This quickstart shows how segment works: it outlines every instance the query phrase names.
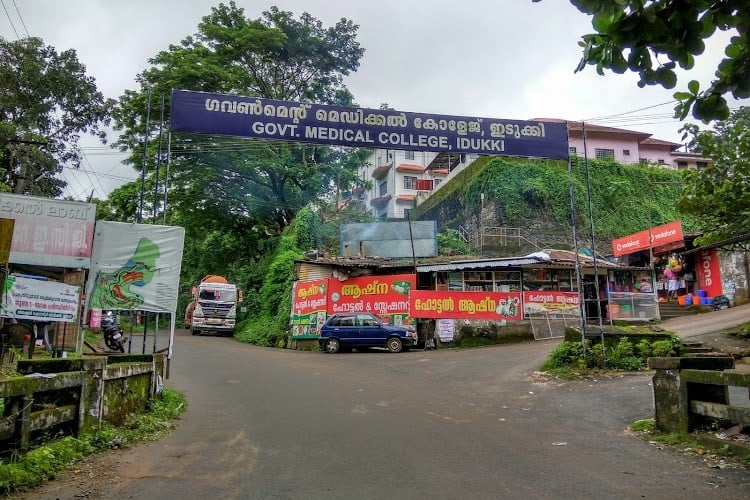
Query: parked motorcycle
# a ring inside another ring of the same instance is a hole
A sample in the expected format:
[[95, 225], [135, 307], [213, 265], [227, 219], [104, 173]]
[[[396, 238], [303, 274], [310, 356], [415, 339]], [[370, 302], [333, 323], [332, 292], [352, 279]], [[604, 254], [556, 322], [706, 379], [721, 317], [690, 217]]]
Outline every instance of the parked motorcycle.
[[116, 324], [114, 315], [112, 311], [108, 311], [102, 316], [101, 328], [105, 344], [109, 349], [123, 353], [125, 352], [125, 344], [127, 340], [121, 327], [117, 324]]

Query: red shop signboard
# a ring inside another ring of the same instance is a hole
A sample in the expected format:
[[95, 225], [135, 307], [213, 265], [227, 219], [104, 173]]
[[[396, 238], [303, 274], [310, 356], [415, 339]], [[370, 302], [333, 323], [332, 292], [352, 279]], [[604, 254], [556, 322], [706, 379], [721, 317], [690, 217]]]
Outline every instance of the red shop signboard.
[[415, 290], [410, 293], [411, 315], [415, 318], [428, 318], [435, 319], [442, 318], [480, 320], [522, 320], [521, 299], [521, 294], [517, 292], [467, 292], [447, 291]]

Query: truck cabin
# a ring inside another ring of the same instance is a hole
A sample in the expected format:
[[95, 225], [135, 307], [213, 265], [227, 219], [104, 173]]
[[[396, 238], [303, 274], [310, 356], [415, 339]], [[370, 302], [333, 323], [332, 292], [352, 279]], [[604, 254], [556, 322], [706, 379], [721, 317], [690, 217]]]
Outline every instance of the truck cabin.
[[198, 298], [201, 300], [219, 300], [220, 294], [218, 290], [204, 288], [199, 290], [199, 294]]
[[236, 290], [230, 289], [204, 288], [200, 288], [198, 294], [198, 299], [201, 300], [213, 301], [230, 302], [236, 302], [237, 294]]

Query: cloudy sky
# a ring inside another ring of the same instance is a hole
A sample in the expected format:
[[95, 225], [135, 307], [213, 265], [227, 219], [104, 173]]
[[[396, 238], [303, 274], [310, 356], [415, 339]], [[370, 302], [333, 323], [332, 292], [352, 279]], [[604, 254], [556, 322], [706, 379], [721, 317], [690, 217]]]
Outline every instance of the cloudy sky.
[[[366, 49], [358, 71], [345, 81], [361, 107], [378, 108], [382, 102], [400, 111], [512, 119], [555, 117], [646, 132], [660, 139], [681, 142], [680, 123], [673, 119], [672, 91], [658, 87], [638, 88], [635, 74], [598, 76], [592, 66], [581, 73], [572, 73], [582, 54], [577, 43], [582, 34], [591, 32], [590, 19], [566, 1], [496, 0], [279, 0], [275, 1], [235, 0], [249, 18], [256, 18], [273, 5], [298, 15], [306, 11], [329, 27], [343, 17], [359, 25], [358, 41]], [[133, 78], [148, 67], [147, 59], [196, 32], [198, 23], [219, 0], [1, 0], [0, 35], [7, 39], [36, 35], [60, 51], [73, 48], [106, 97], [116, 98], [129, 89], [137, 89]], [[64, 178], [70, 183], [66, 193], [81, 200], [93, 193], [100, 198], [125, 180], [137, 178], [137, 173], [120, 164], [121, 155], [101, 148], [95, 141], [84, 142], [86, 157], [82, 172], [65, 171]], [[677, 88], [693, 78], [707, 86], [720, 59], [728, 37], [722, 33], [711, 39], [707, 50], [687, 76], [683, 74]]]

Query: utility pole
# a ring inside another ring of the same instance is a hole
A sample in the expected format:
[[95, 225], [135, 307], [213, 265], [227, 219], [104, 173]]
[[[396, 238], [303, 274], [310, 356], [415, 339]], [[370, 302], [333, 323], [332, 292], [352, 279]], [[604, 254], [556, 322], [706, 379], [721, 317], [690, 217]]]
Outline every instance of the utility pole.
[[[14, 194], [23, 194], [26, 186], [26, 180], [28, 168], [31, 162], [29, 147], [23, 147], [22, 150], [21, 158], [19, 158], [19, 169], [18, 173], [15, 177], [14, 188]], [[42, 146], [48, 144], [45, 142], [30, 140], [12, 139], [8, 142], [13, 145], [19, 144]], [[17, 146], [9, 146], [11, 161], [10, 165], [11, 171], [14, 169], [13, 162], [15, 150], [19, 147]]]

